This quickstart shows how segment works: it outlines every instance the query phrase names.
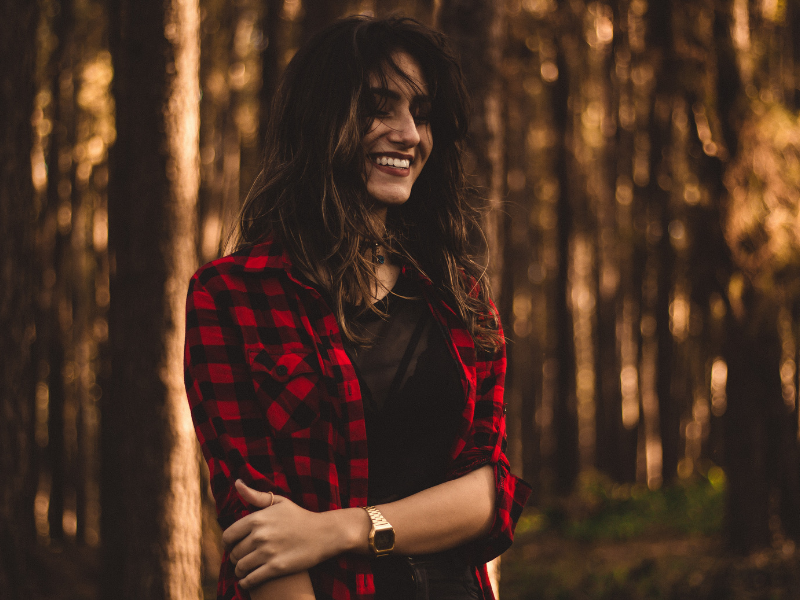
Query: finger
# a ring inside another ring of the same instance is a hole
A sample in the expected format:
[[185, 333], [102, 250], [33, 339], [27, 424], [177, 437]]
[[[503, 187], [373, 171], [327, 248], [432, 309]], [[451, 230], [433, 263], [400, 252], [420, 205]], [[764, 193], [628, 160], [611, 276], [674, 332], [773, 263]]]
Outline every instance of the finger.
[[239, 586], [246, 590], [255, 587], [268, 580], [282, 575], [282, 573], [278, 573], [275, 568], [269, 565], [265, 564], [249, 573], [247, 576], [239, 580]]
[[274, 496], [271, 492], [261, 492], [248, 487], [242, 480], [238, 479], [235, 482], [235, 487], [241, 498], [245, 503], [262, 508], [266, 508], [272, 504]]
[[244, 517], [235, 522], [222, 533], [222, 540], [226, 548], [230, 549], [237, 543], [248, 535], [249, 535], [252, 530], [254, 519], [252, 514]]
[[240, 578], [247, 576], [250, 572], [255, 570], [262, 566], [268, 562], [263, 552], [257, 552], [255, 551], [242, 556], [243, 557], [235, 564], [235, 575]]
[[254, 536], [250, 535], [236, 543], [235, 545], [229, 552], [229, 560], [235, 565], [237, 564], [252, 552], [257, 549], [257, 544], [254, 539]]

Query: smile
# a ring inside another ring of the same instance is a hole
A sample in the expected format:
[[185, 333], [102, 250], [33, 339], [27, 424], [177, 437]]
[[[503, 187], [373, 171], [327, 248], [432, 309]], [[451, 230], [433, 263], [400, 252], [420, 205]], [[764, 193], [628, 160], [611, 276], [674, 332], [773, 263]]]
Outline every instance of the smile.
[[404, 158], [400, 158], [383, 155], [374, 155], [370, 157], [374, 164], [380, 166], [387, 166], [396, 169], [402, 169], [404, 170], [410, 168], [411, 160]]

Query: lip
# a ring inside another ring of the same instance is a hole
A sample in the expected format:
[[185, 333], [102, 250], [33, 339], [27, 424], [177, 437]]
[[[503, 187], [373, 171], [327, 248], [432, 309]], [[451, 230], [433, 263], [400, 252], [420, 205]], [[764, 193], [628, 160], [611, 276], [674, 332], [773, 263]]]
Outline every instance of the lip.
[[395, 177], [407, 177], [410, 175], [411, 169], [409, 168], [400, 169], [393, 167], [386, 166], [377, 164], [371, 161], [370, 161], [373, 168], [374, 168], [382, 172]]
[[[371, 166], [382, 172], [392, 176], [401, 178], [409, 176], [411, 171], [410, 166], [413, 165], [414, 161], [413, 155], [396, 152], [374, 152], [369, 154]], [[383, 156], [398, 159], [404, 159], [409, 161], [409, 168], [400, 169], [386, 165], [380, 165], [375, 162], [375, 158]]]

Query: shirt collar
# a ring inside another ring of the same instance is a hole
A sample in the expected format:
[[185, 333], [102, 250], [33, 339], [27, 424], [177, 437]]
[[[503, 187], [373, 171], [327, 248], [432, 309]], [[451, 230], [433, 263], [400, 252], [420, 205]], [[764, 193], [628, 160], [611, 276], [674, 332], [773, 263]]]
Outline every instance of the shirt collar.
[[264, 241], [238, 252], [235, 255], [242, 266], [243, 271], [248, 272], [260, 272], [266, 269], [275, 269], [288, 271], [292, 268], [292, 263], [288, 253], [282, 244], [270, 237]]

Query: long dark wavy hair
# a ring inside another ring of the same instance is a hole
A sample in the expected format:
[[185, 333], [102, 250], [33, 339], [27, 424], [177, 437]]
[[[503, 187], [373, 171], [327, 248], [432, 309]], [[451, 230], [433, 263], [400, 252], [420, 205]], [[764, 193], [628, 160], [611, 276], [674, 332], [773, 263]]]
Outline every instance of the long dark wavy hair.
[[[384, 19], [356, 16], [338, 20], [317, 34], [295, 54], [285, 71], [270, 108], [263, 166], [240, 212], [234, 247], [240, 251], [273, 236], [285, 245], [295, 265], [328, 290], [343, 333], [353, 341], [363, 341], [351, 323], [354, 308], [377, 310], [372, 300], [376, 269], [369, 250], [375, 242], [389, 248], [394, 258], [408, 263], [432, 281], [437, 291], [462, 317], [478, 347], [489, 351], [501, 344], [498, 319], [490, 301], [485, 269], [475, 260], [469, 240], [481, 229], [462, 166], [462, 148], [468, 129], [469, 102], [461, 70], [446, 37], [412, 19], [395, 17]], [[365, 182], [366, 152], [361, 142], [377, 114], [369, 76], [386, 79], [388, 71], [414, 85], [392, 58], [398, 52], [405, 52], [418, 62], [432, 101], [430, 120], [434, 147], [405, 204], [388, 209], [385, 228], [375, 220]]]

